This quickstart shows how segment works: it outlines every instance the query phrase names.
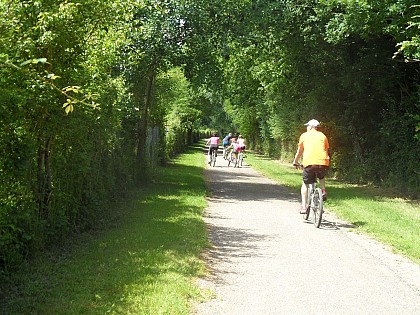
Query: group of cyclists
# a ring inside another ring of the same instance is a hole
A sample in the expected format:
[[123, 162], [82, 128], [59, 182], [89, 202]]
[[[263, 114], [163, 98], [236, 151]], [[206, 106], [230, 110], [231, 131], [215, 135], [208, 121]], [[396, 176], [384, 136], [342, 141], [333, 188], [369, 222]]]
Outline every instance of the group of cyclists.
[[[232, 133], [228, 133], [223, 139], [223, 158], [228, 159], [231, 153], [236, 160], [240, 152], [244, 152], [246, 147], [246, 141], [240, 133], [238, 137], [234, 137]], [[207, 141], [206, 145], [209, 145], [208, 155], [209, 159], [208, 163], [210, 164], [211, 162], [210, 156], [212, 155], [212, 150], [216, 150], [216, 157], [219, 146], [219, 138], [217, 133], [213, 133], [209, 140]]]
[[[308, 187], [318, 179], [322, 190], [322, 199], [327, 200], [327, 195], [325, 187], [325, 176], [328, 171], [330, 162], [330, 156], [328, 139], [320, 130], [320, 123], [317, 119], [312, 119], [305, 124], [307, 130], [299, 137], [298, 147], [293, 162], [293, 166], [302, 167], [303, 171], [302, 177], [303, 181], [301, 188], [301, 206], [299, 210], [300, 213], [305, 213], [308, 205], [307, 204]], [[223, 138], [223, 156], [226, 160], [231, 153], [236, 159], [240, 153], [245, 151], [245, 140], [240, 134], [236, 139], [231, 132]], [[219, 138], [215, 132], [212, 137], [208, 140], [207, 145], [210, 145], [208, 153], [209, 157], [209, 165], [212, 150], [216, 150], [216, 156], [219, 145]], [[299, 163], [302, 157], [302, 164]]]

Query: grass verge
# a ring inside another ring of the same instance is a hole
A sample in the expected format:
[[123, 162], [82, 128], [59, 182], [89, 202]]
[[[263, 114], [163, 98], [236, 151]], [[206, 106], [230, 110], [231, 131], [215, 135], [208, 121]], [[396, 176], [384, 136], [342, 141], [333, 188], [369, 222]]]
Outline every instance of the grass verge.
[[[389, 195], [387, 191], [372, 187], [352, 185], [333, 180], [327, 178], [327, 190], [329, 198], [325, 205], [326, 209], [330, 210], [343, 219], [355, 226], [355, 231], [359, 231], [371, 236], [378, 240], [391, 246], [395, 251], [408, 257], [420, 265], [420, 205], [418, 201], [408, 200]], [[279, 183], [299, 192], [301, 184], [301, 171], [296, 170], [289, 164], [284, 164], [264, 157], [248, 154], [246, 162], [266, 176], [275, 180]]]
[[93, 235], [84, 235], [71, 248], [42, 257], [14, 276], [7, 290], [2, 292], [0, 307], [0, 314], [189, 314], [191, 301], [205, 298], [192, 279], [205, 274], [205, 267], [199, 256], [204, 247], [208, 246], [205, 227], [202, 217], [202, 212], [206, 205], [205, 197], [206, 191], [203, 178], [204, 158], [201, 147], [193, 148], [166, 167], [159, 169], [159, 174], [150, 185], [138, 190], [130, 201], [120, 209], [120, 215], [113, 228]]

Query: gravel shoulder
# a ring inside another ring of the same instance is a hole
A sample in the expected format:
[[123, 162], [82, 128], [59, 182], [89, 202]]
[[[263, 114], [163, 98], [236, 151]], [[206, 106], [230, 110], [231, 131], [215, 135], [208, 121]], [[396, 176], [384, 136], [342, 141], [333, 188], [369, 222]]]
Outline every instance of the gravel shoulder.
[[240, 168], [227, 167], [226, 161], [219, 157], [215, 167], [209, 167], [204, 171], [210, 195], [204, 217], [212, 246], [204, 255], [211, 272], [207, 278], [198, 280], [200, 287], [213, 291], [213, 299], [194, 305], [193, 315], [236, 314], [420, 314], [420, 266], [399, 255], [394, 254], [385, 246], [367, 237], [350, 231], [351, 226], [338, 220], [327, 209], [321, 227], [317, 230], [311, 222], [305, 222], [298, 212], [300, 196], [264, 177], [247, 165]]

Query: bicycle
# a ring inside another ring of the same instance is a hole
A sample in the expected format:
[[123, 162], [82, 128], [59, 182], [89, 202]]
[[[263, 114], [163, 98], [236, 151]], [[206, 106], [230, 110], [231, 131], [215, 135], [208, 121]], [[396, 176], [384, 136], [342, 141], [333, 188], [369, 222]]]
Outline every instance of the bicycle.
[[[321, 188], [317, 187], [317, 175], [315, 181], [315, 182], [308, 185], [307, 207], [306, 211], [303, 215], [304, 220], [308, 220], [312, 211], [313, 217], [313, 222], [315, 227], [318, 228], [320, 227], [322, 221], [323, 207], [323, 197]], [[302, 169], [304, 167], [301, 165], [294, 165], [294, 166]]]
[[210, 154], [209, 158], [210, 156], [209, 165], [210, 165], [214, 167], [216, 162], [217, 152], [216, 153], [217, 149], [218, 148], [213, 148], [209, 149], [211, 150]]
[[228, 167], [229, 167], [231, 163], [235, 166], [233, 167], [237, 167], [238, 162], [238, 158], [235, 155], [233, 151], [231, 151], [228, 155], [228, 159], [227, 157], [228, 163]]

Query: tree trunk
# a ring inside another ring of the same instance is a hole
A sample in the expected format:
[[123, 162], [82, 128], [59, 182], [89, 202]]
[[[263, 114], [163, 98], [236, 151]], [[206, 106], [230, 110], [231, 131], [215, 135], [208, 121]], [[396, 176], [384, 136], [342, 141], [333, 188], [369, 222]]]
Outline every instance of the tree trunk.
[[147, 165], [146, 156], [146, 144], [147, 132], [149, 116], [149, 111], [151, 103], [151, 98], [155, 77], [155, 68], [153, 63], [149, 69], [148, 74], [146, 80], [146, 84], [143, 96], [143, 100], [141, 112], [141, 116], [139, 122], [138, 130], [137, 159], [137, 168], [139, 172], [138, 180], [144, 177]]
[[50, 159], [51, 155], [52, 138], [50, 135], [45, 142], [45, 143], [40, 145], [38, 149], [37, 167], [38, 197], [38, 212], [40, 218], [44, 219], [48, 216], [49, 210], [49, 205], [52, 192], [52, 176]]

